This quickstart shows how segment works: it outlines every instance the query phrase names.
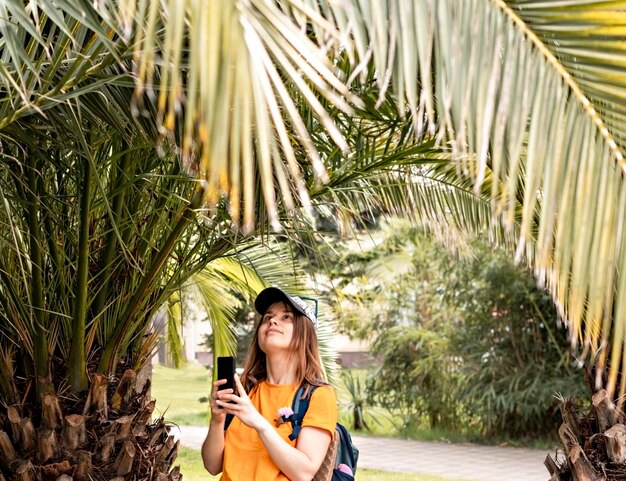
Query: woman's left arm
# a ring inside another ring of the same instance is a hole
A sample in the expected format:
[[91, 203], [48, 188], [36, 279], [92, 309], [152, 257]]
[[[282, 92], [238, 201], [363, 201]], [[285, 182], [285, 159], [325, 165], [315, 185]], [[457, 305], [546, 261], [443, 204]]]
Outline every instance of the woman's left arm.
[[310, 481], [318, 471], [324, 459], [331, 441], [331, 434], [324, 429], [312, 427], [302, 427], [297, 439], [297, 447], [293, 447], [284, 440], [280, 436], [271, 426], [259, 434], [271, 457], [283, 473], [292, 481]]
[[[317, 472], [323, 461], [331, 440], [331, 433], [324, 429], [308, 426], [303, 427], [298, 436], [297, 447], [292, 446], [282, 438], [269, 421], [262, 416], [256, 409], [245, 391], [237, 375], [235, 375], [236, 389], [239, 395], [226, 395], [216, 402], [225, 409], [224, 410], [237, 416], [246, 425], [256, 430], [271, 457], [281, 471], [292, 481], [310, 481]], [[228, 400], [233, 400], [234, 404], [227, 403]]]

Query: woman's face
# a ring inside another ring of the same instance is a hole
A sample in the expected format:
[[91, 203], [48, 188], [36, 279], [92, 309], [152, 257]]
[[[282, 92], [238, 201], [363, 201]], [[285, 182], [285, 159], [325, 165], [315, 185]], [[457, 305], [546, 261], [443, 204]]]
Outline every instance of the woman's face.
[[268, 355], [278, 352], [289, 351], [294, 330], [295, 316], [291, 308], [283, 302], [278, 302], [271, 305], [262, 317], [261, 323], [258, 333], [258, 341], [260, 349]]

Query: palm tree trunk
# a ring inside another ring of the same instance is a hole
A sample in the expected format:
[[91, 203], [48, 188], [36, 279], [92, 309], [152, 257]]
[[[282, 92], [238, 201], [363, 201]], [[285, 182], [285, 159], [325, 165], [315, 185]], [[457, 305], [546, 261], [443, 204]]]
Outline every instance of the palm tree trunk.
[[90, 195], [91, 173], [91, 158], [84, 161], [82, 188], [80, 194], [80, 212], [78, 254], [78, 266], [76, 276], [76, 294], [75, 307], [73, 315], [71, 348], [68, 369], [68, 379], [73, 393], [85, 391], [88, 385], [86, 367], [85, 344], [85, 325], [87, 305], [88, 286], [89, 248]]
[[43, 258], [41, 250], [39, 215], [39, 200], [37, 195], [38, 189], [37, 167], [34, 156], [29, 155], [27, 150], [26, 154], [27, 183], [28, 187], [26, 193], [29, 234], [31, 276], [31, 286], [32, 308], [34, 319], [34, 358], [36, 377], [36, 390], [38, 398], [42, 397], [44, 393], [53, 391], [49, 362], [49, 355], [47, 341], [47, 332], [43, 293]]
[[82, 407], [66, 399], [60, 400], [53, 393], [46, 394], [40, 426], [35, 430], [33, 421], [27, 417], [23, 417], [15, 406], [8, 408], [8, 425], [0, 424], [0, 481], [11, 479], [22, 481], [84, 481], [92, 479], [108, 480], [123, 477], [131, 473], [136, 481], [180, 481], [181, 477], [178, 467], [169, 471], [178, 454], [178, 444], [169, 433], [169, 428], [161, 416], [152, 423], [151, 419], [155, 406], [149, 395], [149, 381], [142, 386], [137, 385], [137, 380], [141, 378], [133, 371], [127, 370], [112, 389], [106, 376], [94, 376], [86, 403]]
[[[595, 390], [592, 382], [589, 382], [593, 394], [591, 408], [587, 414], [580, 415], [570, 399], [562, 400], [561, 411], [563, 422], [558, 432], [566, 458], [560, 462], [548, 455], [544, 463], [550, 474], [550, 481], [614, 481], [626, 479], [626, 415], [610, 398], [605, 389]], [[587, 370], [588, 381], [591, 379]]]

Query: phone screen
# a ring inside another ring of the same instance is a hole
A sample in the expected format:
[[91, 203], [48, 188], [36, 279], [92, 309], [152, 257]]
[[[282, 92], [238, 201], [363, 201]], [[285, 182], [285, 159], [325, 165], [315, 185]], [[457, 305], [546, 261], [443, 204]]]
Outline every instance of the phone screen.
[[219, 390], [227, 389], [229, 388], [234, 390], [235, 388], [234, 380], [235, 368], [235, 358], [231, 356], [223, 356], [217, 358], [217, 380], [226, 379], [227, 383], [219, 386]]

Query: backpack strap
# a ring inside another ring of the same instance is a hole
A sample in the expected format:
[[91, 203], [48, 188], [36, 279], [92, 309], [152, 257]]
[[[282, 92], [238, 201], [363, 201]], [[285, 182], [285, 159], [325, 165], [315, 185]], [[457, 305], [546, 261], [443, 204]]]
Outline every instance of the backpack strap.
[[292, 433], [288, 436], [291, 441], [295, 440], [298, 436], [302, 427], [302, 423], [308, 409], [312, 395], [317, 386], [306, 384], [308, 383], [303, 383], [297, 390], [292, 403], [292, 410], [294, 414], [291, 417]]

